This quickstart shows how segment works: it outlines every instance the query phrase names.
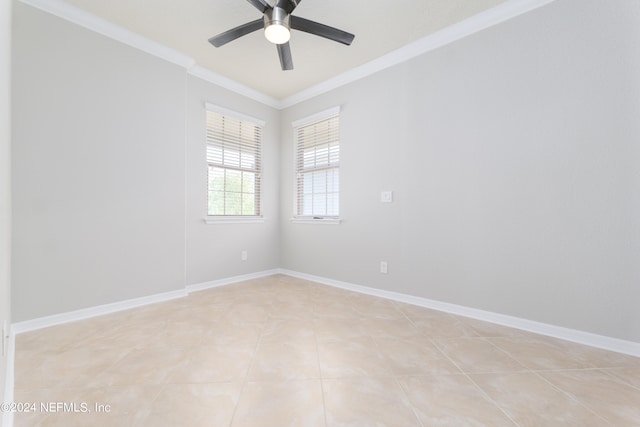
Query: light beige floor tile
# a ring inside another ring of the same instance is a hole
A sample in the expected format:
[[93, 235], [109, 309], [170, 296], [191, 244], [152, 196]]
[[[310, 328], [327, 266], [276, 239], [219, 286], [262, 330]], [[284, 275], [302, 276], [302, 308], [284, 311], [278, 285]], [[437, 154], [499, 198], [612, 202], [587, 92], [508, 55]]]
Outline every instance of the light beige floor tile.
[[127, 324], [135, 324], [140, 325], [149, 324], [156, 324], [164, 322], [168, 318], [177, 313], [183, 310], [186, 305], [184, 299], [180, 298], [174, 300], [152, 304], [137, 308], [115, 313], [112, 314], [118, 317], [119, 320], [125, 320]]
[[449, 338], [472, 337], [478, 336], [477, 332], [462, 318], [448, 314], [437, 314], [439, 315], [429, 318], [425, 318], [411, 319], [416, 328], [425, 336], [433, 338]]
[[517, 425], [512, 421], [492, 402], [483, 393], [471, 380], [464, 375], [433, 375], [435, 376], [406, 377], [399, 380], [418, 416], [424, 426], [473, 426], [514, 427]]
[[139, 420], [139, 416], [145, 416], [149, 412], [145, 410], [136, 415], [116, 414], [104, 414], [106, 413], [95, 414], [66, 412], [42, 414], [31, 417], [26, 414], [18, 414], [14, 419], [14, 427], [84, 427], [88, 426], [103, 427], [114, 426], [131, 427], [136, 425]]
[[386, 319], [399, 319], [406, 320], [407, 318], [405, 314], [400, 310], [396, 302], [366, 295], [356, 295], [350, 299], [356, 312], [362, 316], [368, 318], [372, 317]]
[[232, 427], [253, 427], [276, 426], [299, 427], [320, 427], [325, 426], [324, 411], [322, 391], [320, 380], [297, 380], [282, 382], [249, 382], [244, 385], [232, 423]]
[[224, 382], [240, 381], [245, 380], [255, 354], [255, 346], [216, 346], [206, 345], [188, 351], [185, 355], [185, 360], [179, 361], [174, 367], [166, 382], [175, 383], [201, 383]]
[[[523, 426], [539, 421], [544, 425], [586, 425], [596, 423], [639, 427], [640, 389], [639, 359], [432, 310], [357, 293], [283, 275], [278, 275], [194, 293], [179, 299], [18, 335], [16, 340], [15, 397], [21, 401], [104, 403], [111, 405], [110, 413], [76, 414], [18, 414], [15, 426], [103, 426], [220, 425], [261, 426], [325, 426], [325, 402], [330, 425], [413, 425], [404, 407], [409, 402], [424, 426], [515, 425], [497, 403]], [[536, 372], [470, 374], [478, 384], [459, 372], [452, 359], [467, 372], [519, 370], [521, 365]], [[396, 394], [399, 381], [407, 400]], [[534, 414], [527, 412], [530, 405], [536, 407]], [[388, 421], [387, 412], [398, 415]], [[321, 377], [326, 387], [323, 395]], [[480, 389], [480, 384], [493, 399]]]
[[305, 306], [310, 304], [314, 304], [315, 298], [313, 288], [302, 283], [280, 283], [278, 291], [274, 295], [273, 304], [283, 303], [295, 306], [300, 305]]
[[189, 295], [186, 300], [189, 302], [189, 306], [194, 307], [202, 305], [207, 305], [229, 307], [235, 304], [258, 304], [262, 303], [266, 308], [274, 299], [273, 294], [266, 289], [260, 289], [254, 288], [249, 282], [243, 282], [195, 292]]
[[102, 387], [120, 385], [145, 384], [163, 384], [169, 381], [174, 370], [184, 363], [188, 362], [189, 351], [182, 349], [144, 349], [135, 349], [126, 354], [123, 358], [108, 368], [98, 373], [92, 378], [87, 378], [86, 385], [94, 387]]
[[400, 310], [393, 306], [387, 305], [366, 305], [356, 304], [354, 308], [356, 312], [360, 314], [361, 316], [371, 318], [398, 320], [406, 321], [408, 319], [406, 317]]
[[505, 337], [526, 335], [529, 333], [512, 328], [487, 322], [468, 318], [463, 318], [462, 321], [474, 331], [475, 335], [482, 337]]
[[208, 325], [191, 321], [166, 321], [163, 330], [154, 336], [154, 339], [146, 341], [143, 346], [148, 348], [165, 347], [190, 349], [199, 345], [202, 341], [209, 329]]
[[521, 427], [553, 426], [561, 427], [568, 426], [600, 427], [607, 424], [605, 420], [599, 417], [577, 401], [554, 387], [535, 373], [504, 373], [502, 374], [478, 374], [470, 376], [494, 401], [501, 408]]
[[209, 329], [202, 337], [201, 345], [236, 346], [246, 347], [247, 346], [257, 346], [258, 341], [266, 323], [256, 322], [244, 322], [216, 321], [211, 324]]
[[[77, 418], [82, 417], [84, 422], [88, 422], [88, 417], [84, 414], [73, 414], [65, 413], [63, 408], [57, 412], [56, 402], [64, 402], [68, 404], [72, 403], [64, 389], [41, 389], [27, 390], [15, 389], [13, 401], [23, 404], [27, 404], [27, 408], [23, 408], [21, 411], [14, 413], [14, 427], [21, 427], [60, 426], [68, 424], [73, 425], [73, 421], [68, 419], [73, 415]], [[77, 402], [78, 407], [82, 402]]]
[[278, 380], [301, 379], [311, 379], [320, 377], [317, 349], [315, 339], [302, 339], [296, 342], [292, 341], [288, 342], [269, 342], [260, 344], [256, 353], [248, 378], [251, 381]]
[[120, 348], [111, 349], [97, 348], [72, 348], [58, 352], [17, 351], [15, 358], [15, 389], [55, 388], [67, 388], [77, 386], [85, 386], [94, 378], [122, 359], [128, 354], [128, 350]]
[[165, 319], [168, 322], [189, 323], [201, 325], [207, 327], [212, 323], [216, 322], [225, 317], [230, 304], [211, 303], [213, 304], [198, 304], [192, 303], [191, 305], [187, 306], [182, 309], [173, 313]]
[[403, 391], [394, 378], [381, 378], [365, 377], [350, 379], [326, 379], [322, 381], [323, 387], [327, 426], [396, 426], [400, 427], [421, 426]]
[[313, 340], [315, 339], [314, 324], [313, 320], [273, 319], [267, 323], [261, 335], [261, 343], [269, 342], [273, 343], [282, 342], [291, 342]]
[[454, 363], [464, 372], [468, 373], [511, 372], [524, 371], [528, 369], [484, 338], [455, 338], [453, 339], [433, 339], [435, 345]]
[[223, 320], [228, 320], [234, 322], [266, 322], [269, 318], [271, 307], [265, 304], [264, 301], [250, 301], [248, 302], [238, 302], [231, 305], [229, 307], [225, 312]]
[[[14, 426], [18, 427], [23, 426], [104, 426], [112, 425], [125, 426], [133, 426], [148, 414], [152, 403], [160, 391], [160, 386], [136, 386], [127, 387], [56, 389], [47, 389], [24, 391], [17, 390], [14, 397], [16, 401], [25, 402], [31, 402], [35, 404], [35, 412], [16, 414]], [[57, 407], [58, 402], [68, 406]]]
[[175, 384], [165, 385], [155, 401], [148, 416], [137, 425], [144, 426], [165, 427], [174, 427], [183, 426], [196, 427], [229, 426], [239, 398], [242, 383], [215, 383], [213, 384]]
[[230, 285], [230, 286], [197, 291], [190, 294], [186, 299], [190, 307], [194, 309], [201, 306], [227, 306], [241, 299], [241, 295], [239, 290]]
[[367, 318], [364, 322], [364, 326], [366, 327], [368, 332], [372, 337], [381, 338], [422, 338], [423, 336], [413, 322], [407, 319], [394, 319], [372, 318]]
[[521, 337], [508, 337], [486, 338], [519, 362], [528, 368], [534, 370], [577, 369], [592, 367], [588, 360], [572, 351], [574, 344], [551, 338], [534, 336], [523, 336]]
[[345, 339], [354, 338], [371, 337], [368, 329], [366, 320], [358, 319], [347, 321], [340, 319], [323, 318], [314, 320], [314, 328], [316, 336], [321, 340], [334, 339]]
[[357, 292], [355, 292], [330, 286], [327, 286], [311, 282], [312, 292], [314, 296], [316, 301], [321, 302], [335, 303], [339, 301], [348, 301], [352, 297], [359, 295]]
[[445, 374], [462, 373], [429, 339], [407, 339], [385, 338], [375, 338], [378, 349], [386, 361], [391, 372], [396, 375], [415, 375], [438, 374]]
[[97, 321], [78, 321], [70, 323], [19, 334], [16, 337], [16, 347], [22, 350], [49, 351], [55, 352], [64, 350], [73, 345], [94, 334], [101, 329]]
[[287, 319], [305, 321], [309, 321], [314, 318], [313, 313], [315, 305], [312, 301], [306, 301], [306, 297], [298, 297], [294, 300], [277, 300], [271, 304], [270, 319]]
[[640, 357], [636, 357], [619, 353], [613, 352], [578, 344], [573, 345], [572, 353], [584, 360], [593, 367], [600, 368], [616, 368], [627, 367], [640, 369]]
[[316, 303], [313, 309], [313, 319], [336, 319], [348, 321], [360, 319], [360, 315], [355, 311], [355, 307], [347, 301], [349, 299], [341, 300], [330, 299], [332, 300], [320, 301]]
[[598, 370], [577, 370], [576, 371], [550, 372], [539, 373], [558, 388], [572, 396], [588, 408], [616, 426], [640, 426], [640, 390], [632, 387], [624, 382], [605, 372]]
[[354, 338], [345, 340], [344, 339], [336, 340], [318, 340], [318, 353], [322, 378], [340, 378], [366, 376], [378, 376], [391, 375], [389, 364], [377, 349], [375, 343], [372, 338]]
[[72, 347], [79, 348], [121, 348], [130, 349], [150, 345], [157, 341], [156, 338], [165, 328], [165, 321], [135, 322], [131, 323], [127, 320], [128, 316], [120, 320], [107, 325], [101, 330], [82, 339], [77, 341]]
[[640, 368], [617, 368], [615, 369], [607, 369], [606, 372], [612, 375], [626, 383], [640, 390]]
[[397, 307], [411, 320], [418, 320], [431, 319], [446, 316], [449, 314], [443, 312], [415, 305], [402, 303], [397, 303]]

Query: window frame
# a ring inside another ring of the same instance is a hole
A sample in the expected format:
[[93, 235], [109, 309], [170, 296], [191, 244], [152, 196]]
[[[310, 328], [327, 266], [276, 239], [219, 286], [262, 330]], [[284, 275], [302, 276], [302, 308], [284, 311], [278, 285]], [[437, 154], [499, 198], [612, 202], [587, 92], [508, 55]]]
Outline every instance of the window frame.
[[[299, 143], [298, 138], [298, 129], [302, 127], [309, 126], [336, 116], [340, 119], [341, 107], [336, 106], [292, 122], [293, 146], [293, 215], [291, 219], [291, 223], [314, 224], [328, 224], [332, 225], [341, 223], [340, 211], [340, 190], [338, 190], [338, 215], [299, 215], [299, 210], [300, 196], [299, 192], [300, 188], [298, 184], [299, 167], [298, 160]], [[341, 145], [340, 128], [340, 124], [338, 124], [338, 137], [339, 145]], [[338, 160], [338, 164], [335, 168], [340, 172], [340, 160]], [[338, 189], [340, 186], [340, 181], [338, 181]]]
[[[205, 224], [248, 223], [260, 223], [264, 222], [263, 201], [263, 166], [262, 162], [263, 140], [264, 129], [266, 122], [260, 119], [210, 103], [205, 101], [205, 153], [204, 157], [206, 170], [206, 177], [207, 181], [206, 186], [205, 209]], [[254, 215], [209, 215], [209, 208], [210, 186], [209, 179], [209, 169], [212, 165], [207, 156], [207, 151], [209, 144], [207, 140], [206, 134], [208, 130], [207, 117], [209, 112], [219, 114], [237, 120], [251, 124], [260, 128], [260, 136], [258, 142], [257, 152], [259, 155], [259, 166], [256, 170], [259, 181], [258, 189], [255, 194], [258, 199], [258, 212]]]

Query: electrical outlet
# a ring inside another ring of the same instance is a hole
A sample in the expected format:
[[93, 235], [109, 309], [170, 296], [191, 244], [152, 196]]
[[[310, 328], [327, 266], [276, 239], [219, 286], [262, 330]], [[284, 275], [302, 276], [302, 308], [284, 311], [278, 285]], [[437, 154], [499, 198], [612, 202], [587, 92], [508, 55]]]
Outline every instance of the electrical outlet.
[[247, 261], [248, 257], [248, 252], [245, 250], [244, 249], [241, 253], [241, 260], [243, 261]]
[[385, 261], [381, 261], [380, 264], [380, 273], [382, 274], [386, 274], [388, 273], [388, 269], [387, 262]]

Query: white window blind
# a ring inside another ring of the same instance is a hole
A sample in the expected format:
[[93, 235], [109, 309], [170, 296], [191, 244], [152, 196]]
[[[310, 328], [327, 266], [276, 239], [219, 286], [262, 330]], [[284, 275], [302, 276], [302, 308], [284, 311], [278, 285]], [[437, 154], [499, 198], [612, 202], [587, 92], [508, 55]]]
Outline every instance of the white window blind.
[[261, 215], [261, 154], [262, 124], [254, 122], [225, 113], [207, 109], [206, 137], [207, 147], [206, 157], [208, 166], [208, 216], [233, 217]]
[[296, 155], [296, 204], [295, 213], [298, 218], [339, 218], [339, 178], [340, 158], [339, 109], [333, 109], [323, 117], [298, 126], [294, 123]]

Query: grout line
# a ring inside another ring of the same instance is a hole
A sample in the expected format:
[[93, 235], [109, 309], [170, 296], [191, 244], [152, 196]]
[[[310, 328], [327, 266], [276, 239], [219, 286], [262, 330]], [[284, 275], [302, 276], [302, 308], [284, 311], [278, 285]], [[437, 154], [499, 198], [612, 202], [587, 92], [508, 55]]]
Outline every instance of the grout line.
[[437, 350], [455, 366], [460, 370], [461, 374], [465, 376], [481, 393], [489, 403], [491, 403], [499, 410], [511, 421], [517, 426], [521, 427], [508, 413], [477, 384], [465, 370], [464, 370], [452, 359], [442, 350], [432, 338], [429, 338], [432, 343]]
[[239, 406], [251, 371], [257, 358], [258, 354], [258, 350], [261, 343], [263, 334], [264, 334], [265, 326], [263, 325], [260, 330], [260, 334], [257, 340], [252, 358], [244, 378], [242, 381], [242, 385], [240, 391], [238, 395], [238, 400], [234, 408], [229, 425], [229, 426], [233, 425], [234, 420], [236, 416], [237, 412]]
[[612, 372], [612, 371], [624, 369], [630, 369], [632, 368], [624, 367], [616, 367], [612, 368], [603, 368], [600, 370], [604, 372], [608, 375], [612, 377], [616, 380], [620, 381], [626, 385], [627, 385], [637, 390], [640, 390], [640, 385], [638, 386], [635, 385], [628, 381], [624, 378], [619, 376]]
[[[499, 410], [512, 422], [517, 426], [520, 427], [520, 425], [500, 406], [472, 379], [468, 373], [464, 370], [439, 347], [432, 337], [426, 337], [442, 356], [446, 358], [450, 362], [459, 370], [461, 375], [463, 375], [480, 391], [483, 396]], [[412, 323], [411, 319], [409, 319]]]
[[[613, 425], [609, 421], [593, 410], [571, 393], [564, 390], [550, 381], [546, 378], [539, 372], [531, 372], [535, 375], [547, 383], [554, 389], [558, 391], [562, 394], [566, 396], [571, 400], [575, 402], [591, 413], [595, 416], [603, 421], [608, 425]], [[559, 370], [555, 372], [560, 372]]]
[[407, 392], [402, 385], [399, 380], [399, 376], [393, 376], [394, 380], [400, 389], [417, 421], [421, 427], [426, 427], [418, 414], [417, 408], [414, 406]]
[[321, 389], [322, 396], [323, 412], [325, 426], [329, 425], [328, 424], [327, 417], [327, 410], [325, 398], [324, 385], [324, 378], [320, 362], [320, 358], [318, 341], [314, 322], [312, 322], [314, 326], [313, 327], [314, 339], [316, 350], [316, 356], [318, 367], [319, 378]]
[[492, 337], [485, 337], [487, 338], [483, 338], [483, 339], [495, 348], [506, 355], [528, 371], [531, 371], [531, 369], [517, 358], [499, 346], [490, 339]]
[[473, 379], [470, 375], [465, 373], [464, 375], [466, 376], [468, 380], [472, 382], [475, 387], [480, 391], [485, 398], [497, 408], [511, 421], [517, 426], [521, 427], [521, 425], [513, 419], [511, 415], [500, 405], [483, 389]]

